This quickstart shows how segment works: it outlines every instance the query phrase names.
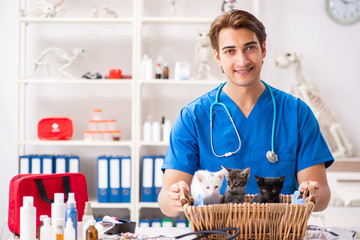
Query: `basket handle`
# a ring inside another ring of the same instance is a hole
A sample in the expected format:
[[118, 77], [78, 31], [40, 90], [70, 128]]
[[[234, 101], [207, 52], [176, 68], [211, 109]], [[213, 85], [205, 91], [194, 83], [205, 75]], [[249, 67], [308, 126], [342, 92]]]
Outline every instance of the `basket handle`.
[[179, 198], [182, 207], [186, 207], [191, 206], [193, 201], [191, 196], [189, 194], [184, 188], [180, 188], [180, 193], [179, 191], [180, 196], [180, 200]]
[[303, 199], [307, 202], [305, 203], [309, 203], [311, 202], [315, 204], [316, 204], [315, 191], [315, 186], [311, 184], [310, 184], [307, 189], [303, 192]]

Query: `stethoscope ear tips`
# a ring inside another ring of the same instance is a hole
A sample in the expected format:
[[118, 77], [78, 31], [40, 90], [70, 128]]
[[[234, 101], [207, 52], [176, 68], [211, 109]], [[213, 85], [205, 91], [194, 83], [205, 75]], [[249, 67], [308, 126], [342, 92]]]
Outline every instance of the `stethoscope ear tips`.
[[274, 154], [276, 153], [272, 151], [268, 151], [266, 154], [266, 156], [269, 162], [273, 163], [278, 162], [278, 158], [277, 154]]

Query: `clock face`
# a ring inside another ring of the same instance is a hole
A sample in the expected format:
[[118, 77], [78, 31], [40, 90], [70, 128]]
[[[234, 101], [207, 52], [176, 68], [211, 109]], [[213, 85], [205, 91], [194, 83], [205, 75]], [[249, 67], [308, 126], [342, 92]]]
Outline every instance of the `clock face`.
[[326, 9], [329, 16], [335, 21], [341, 24], [350, 24], [354, 23], [359, 20], [360, 20], [360, 0], [326, 0]]

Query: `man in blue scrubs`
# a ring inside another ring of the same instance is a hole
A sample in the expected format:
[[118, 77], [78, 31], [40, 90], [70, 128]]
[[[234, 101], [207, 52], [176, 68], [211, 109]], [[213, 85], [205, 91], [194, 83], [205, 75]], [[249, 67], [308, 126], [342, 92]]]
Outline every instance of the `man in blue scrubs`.
[[[301, 193], [311, 185], [315, 186], [316, 205], [314, 211], [320, 211], [327, 207], [330, 197], [330, 191], [327, 181], [325, 168], [332, 164], [333, 158], [321, 133], [316, 119], [309, 107], [302, 101], [284, 92], [266, 85], [261, 81], [260, 74], [263, 62], [266, 55], [266, 35], [264, 25], [251, 14], [240, 10], [233, 10], [222, 15], [215, 19], [211, 26], [209, 34], [217, 63], [225, 74], [227, 80], [225, 86], [220, 86], [195, 100], [182, 109], [173, 127], [170, 138], [170, 143], [163, 166], [164, 174], [163, 186], [158, 199], [160, 207], [163, 213], [169, 216], [178, 216], [182, 211], [179, 201], [179, 189], [183, 188], [188, 192], [194, 172], [200, 169], [206, 169], [210, 171], [220, 171], [221, 165], [231, 168], [245, 169], [247, 166], [251, 169], [249, 181], [246, 187], [247, 193], [252, 194], [258, 193], [258, 189], [254, 175], [265, 177], [274, 177], [285, 176], [282, 194], [291, 194], [298, 189]], [[272, 147], [272, 131], [274, 127], [274, 151], [277, 155], [279, 161], [273, 163], [268, 160], [266, 154]], [[210, 113], [210, 108], [215, 101], [218, 93], [218, 102], [225, 105], [216, 104]], [[276, 114], [275, 125], [273, 128], [274, 109], [274, 101], [276, 105]], [[232, 116], [234, 125], [229, 117], [226, 108]], [[213, 119], [210, 127], [211, 115]]]

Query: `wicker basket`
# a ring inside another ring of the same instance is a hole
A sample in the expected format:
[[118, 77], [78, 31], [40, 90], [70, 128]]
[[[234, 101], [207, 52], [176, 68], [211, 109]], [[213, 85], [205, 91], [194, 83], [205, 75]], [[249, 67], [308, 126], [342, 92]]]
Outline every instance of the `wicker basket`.
[[[281, 203], [269, 203], [263, 204], [255, 203], [251, 204], [249, 203], [254, 195], [247, 195], [245, 203], [239, 204], [228, 203], [226, 204], [217, 204], [201, 206], [193, 206], [193, 199], [184, 191], [180, 191], [180, 200], [193, 231], [197, 231], [212, 230], [230, 227], [237, 227], [240, 231], [240, 236], [236, 239], [247, 240], [266, 240], [295, 239], [301, 239], [304, 237], [308, 220], [313, 210], [315, 203], [314, 188], [310, 188], [308, 192], [304, 193], [305, 204], [291, 204], [292, 195], [281, 195]], [[223, 236], [215, 237], [211, 235], [211, 239], [222, 239]]]

